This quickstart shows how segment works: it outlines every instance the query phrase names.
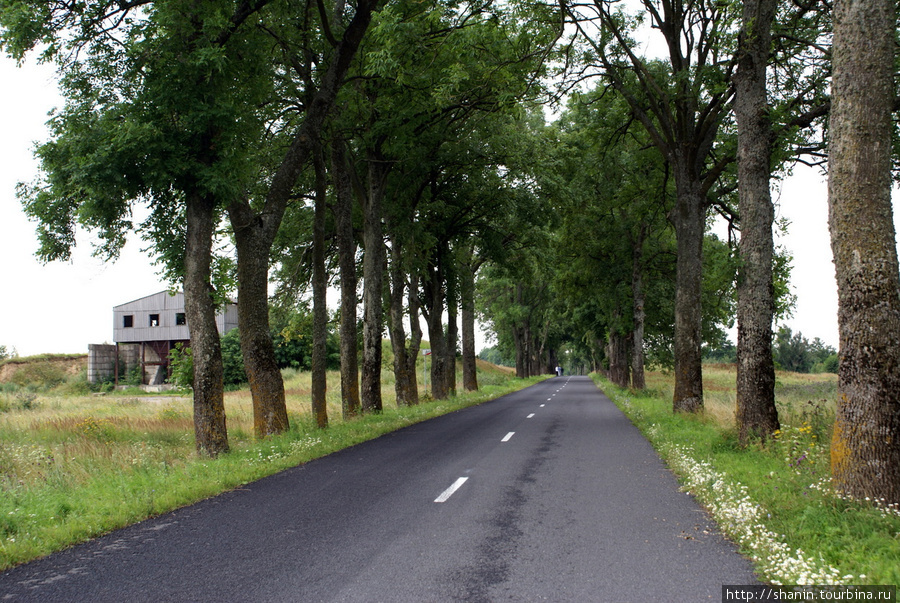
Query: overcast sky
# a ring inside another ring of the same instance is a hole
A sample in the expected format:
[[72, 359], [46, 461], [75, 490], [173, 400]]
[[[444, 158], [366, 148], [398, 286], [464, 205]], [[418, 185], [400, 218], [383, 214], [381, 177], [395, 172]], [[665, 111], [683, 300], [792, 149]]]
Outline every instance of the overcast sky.
[[[139, 240], [130, 241], [119, 261], [107, 264], [91, 256], [90, 235], [80, 236], [72, 262], [41, 265], [34, 257], [37, 246], [34, 224], [28, 221], [15, 194], [16, 183], [33, 181], [37, 173], [37, 162], [31, 157], [35, 142], [46, 140], [48, 112], [60, 103], [51, 69], [30, 63], [19, 69], [5, 56], [0, 59], [0, 81], [5, 94], [0, 95], [3, 143], [0, 147], [0, 303], [0, 343], [24, 356], [42, 353], [86, 353], [88, 343], [112, 342], [112, 307], [165, 289]], [[836, 314], [837, 294], [827, 228], [827, 190], [824, 178], [814, 170], [800, 169], [777, 191], [778, 215], [790, 219], [790, 234], [779, 241], [793, 253], [792, 288], [798, 299], [794, 317], [784, 323], [812, 340], [815, 336], [836, 347], [838, 342]]]
[[112, 342], [112, 307], [165, 289], [147, 257], [140, 252], [141, 241], [130, 241], [120, 262], [105, 263], [93, 257], [89, 236], [79, 238], [72, 262], [43, 265], [34, 258], [37, 247], [35, 225], [27, 219], [15, 194], [16, 183], [33, 181], [37, 173], [37, 162], [31, 157], [35, 142], [46, 140], [48, 112], [60, 103], [51, 68], [30, 63], [18, 69], [14, 62], [4, 56], [0, 61], [0, 78], [4, 92], [0, 97], [0, 117], [2, 121], [3, 143], [0, 147], [0, 259], [0, 344], [15, 348], [22, 356], [43, 353], [86, 353], [88, 343]]

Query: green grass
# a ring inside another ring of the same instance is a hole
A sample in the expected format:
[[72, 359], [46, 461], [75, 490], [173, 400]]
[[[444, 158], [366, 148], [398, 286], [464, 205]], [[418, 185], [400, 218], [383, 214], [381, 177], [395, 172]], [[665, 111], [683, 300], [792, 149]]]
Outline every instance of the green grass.
[[213, 460], [198, 458], [194, 451], [191, 400], [184, 396], [140, 396], [135, 393], [71, 396], [51, 392], [33, 398], [27, 408], [11, 403], [6, 410], [0, 409], [0, 571], [107, 532], [202, 499], [414, 423], [498, 397], [541, 380], [518, 380], [482, 365], [480, 392], [462, 393], [448, 400], [426, 402], [414, 407], [397, 408], [391, 386], [383, 386], [385, 411], [344, 422], [341, 418], [339, 374], [329, 374], [328, 403], [330, 427], [324, 431], [314, 427], [310, 411], [310, 374], [285, 370], [285, 384], [291, 428], [289, 433], [259, 441], [252, 436], [252, 405], [247, 389], [225, 394], [231, 452]]
[[754, 562], [761, 579], [773, 584], [900, 584], [900, 512], [896, 509], [841, 497], [831, 489], [829, 475], [829, 445], [836, 393], [835, 375], [798, 375], [779, 372], [776, 393], [782, 428], [775, 438], [740, 447], [734, 428], [734, 369], [705, 367], [704, 387], [708, 392], [705, 412], [697, 416], [672, 414], [671, 376], [652, 374], [647, 392], [625, 391], [594, 375], [599, 385], [644, 433], [681, 480], [683, 484], [712, 514], [724, 530]]

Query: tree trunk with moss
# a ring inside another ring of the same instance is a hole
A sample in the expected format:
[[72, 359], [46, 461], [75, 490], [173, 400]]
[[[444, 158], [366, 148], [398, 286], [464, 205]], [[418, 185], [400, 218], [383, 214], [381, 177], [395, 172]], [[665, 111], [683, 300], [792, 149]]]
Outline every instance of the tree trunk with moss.
[[312, 260], [313, 266], [312, 286], [313, 292], [313, 336], [311, 362], [311, 411], [318, 428], [323, 429], [328, 426], [326, 397], [327, 391], [327, 308], [326, 304], [327, 284], [327, 275], [325, 263], [325, 220], [327, 187], [325, 163], [321, 148], [316, 148], [314, 158], [316, 178], [316, 187], [314, 203], [313, 242]]
[[630, 381], [628, 357], [627, 352], [627, 340], [626, 336], [617, 332], [610, 332], [608, 336], [607, 349], [608, 349], [609, 367], [608, 378], [616, 385], [620, 387], [626, 388], [630, 386]]
[[363, 338], [363, 358], [361, 392], [362, 412], [381, 412], [383, 407], [381, 391], [382, 337], [384, 323], [383, 306], [384, 247], [381, 205], [385, 187], [386, 167], [375, 155], [369, 157], [368, 176], [368, 188], [364, 203], [364, 315]]
[[462, 327], [461, 331], [462, 337], [462, 360], [463, 388], [467, 391], [478, 391], [475, 332], [475, 275], [478, 269], [474, 256], [474, 246], [470, 244], [466, 254], [466, 261], [460, 269], [460, 298]]
[[426, 304], [423, 310], [426, 319], [431, 350], [431, 365], [430, 369], [432, 386], [432, 398], [437, 399], [445, 399], [449, 397], [446, 360], [447, 356], [447, 341], [442, 320], [444, 308], [445, 291], [442, 264], [440, 258], [433, 258], [432, 263], [427, 269], [424, 284], [424, 297]]
[[421, 348], [421, 344], [423, 337], [420, 320], [419, 278], [416, 272], [409, 274], [407, 301], [408, 314], [410, 323], [409, 350], [407, 357], [407, 369], [409, 373], [411, 404], [419, 404], [419, 398], [417, 380], [417, 361]]
[[342, 140], [334, 139], [332, 147], [332, 169], [335, 191], [334, 214], [340, 278], [341, 311], [340, 316], [340, 363], [342, 402], [342, 417], [347, 419], [360, 414], [360, 401], [358, 360], [357, 295], [356, 255], [357, 247], [354, 237], [353, 224], [353, 193]]
[[829, 158], [829, 223], [839, 294], [840, 361], [837, 411], [831, 449], [831, 466], [835, 487], [857, 498], [867, 497], [900, 504], [900, 281], [891, 206], [891, 150], [895, 16], [895, 4], [890, 0], [837, 0], [834, 5], [833, 71]]
[[646, 223], [641, 223], [637, 235], [632, 242], [632, 279], [631, 283], [632, 295], [632, 314], [633, 322], [631, 359], [632, 385], [634, 389], [645, 389], [644, 352], [644, 333], [646, 316], [645, 307], [645, 297], [643, 281], [644, 264], [643, 259], [643, 249], [647, 228]]
[[772, 350], [772, 325], [775, 307], [773, 277], [773, 259], [774, 247], [772, 230], [774, 211], [770, 193], [771, 129], [767, 114], [766, 68], [771, 40], [770, 30], [775, 11], [775, 0], [745, 0], [743, 4], [743, 26], [740, 38], [738, 67], [735, 77], [735, 111], [738, 128], [738, 184], [741, 233], [740, 246], [741, 262], [737, 286], [738, 299], [737, 306], [738, 336], [737, 347], [736, 418], [740, 440], [745, 443], [754, 435], [764, 438], [780, 428], [775, 404], [775, 374]]
[[677, 412], [700, 412], [703, 407], [702, 363], [701, 348], [702, 247], [705, 227], [706, 205], [702, 185], [689, 154], [682, 151], [675, 166], [677, 193], [675, 207], [671, 215], [675, 227], [677, 248], [676, 267], [675, 331], [674, 346], [675, 384], [672, 409]]
[[455, 396], [457, 392], [456, 387], [456, 371], [457, 345], [459, 337], [458, 318], [458, 271], [455, 266], [450, 270], [446, 280], [447, 286], [446, 306], [448, 317], [446, 336], [446, 369], [444, 374], [446, 382], [446, 388], [449, 396]]
[[189, 194], [186, 199], [186, 226], [184, 286], [186, 319], [190, 330], [194, 370], [193, 393], [195, 436], [197, 452], [203, 455], [213, 457], [229, 451], [224, 403], [223, 367], [220, 339], [216, 323], [216, 307], [211, 284], [212, 241], [215, 228], [215, 201], [198, 194]]
[[403, 322], [404, 315], [403, 308], [406, 289], [406, 276], [402, 265], [403, 245], [398, 237], [392, 235], [390, 250], [391, 261], [389, 271], [391, 285], [390, 290], [389, 330], [394, 360], [395, 392], [398, 406], [411, 406], [418, 403], [415, 375], [415, 365], [409, 362], [409, 356], [418, 352], [407, 348], [407, 338]]
[[263, 233], [269, 228], [261, 217], [253, 212], [246, 204], [232, 203], [228, 208], [237, 250], [238, 300], [238, 322], [242, 354], [252, 398], [254, 429], [256, 437], [261, 438], [282, 433], [289, 427], [283, 381], [275, 356], [269, 321], [268, 290], [268, 277], [270, 238]]

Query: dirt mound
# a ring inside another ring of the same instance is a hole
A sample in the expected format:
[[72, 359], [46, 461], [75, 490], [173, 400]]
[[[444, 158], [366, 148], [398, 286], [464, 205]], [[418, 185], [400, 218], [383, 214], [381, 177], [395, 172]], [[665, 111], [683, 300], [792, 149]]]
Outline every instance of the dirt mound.
[[497, 365], [486, 361], [479, 358], [476, 359], [476, 364], [479, 370], [486, 371], [491, 371], [509, 374], [515, 374], [515, 368]]
[[9, 359], [0, 364], [0, 383], [12, 382], [21, 385], [33, 384], [44, 385], [59, 383], [86, 370], [88, 357], [85, 353], [84, 355], [44, 355]]

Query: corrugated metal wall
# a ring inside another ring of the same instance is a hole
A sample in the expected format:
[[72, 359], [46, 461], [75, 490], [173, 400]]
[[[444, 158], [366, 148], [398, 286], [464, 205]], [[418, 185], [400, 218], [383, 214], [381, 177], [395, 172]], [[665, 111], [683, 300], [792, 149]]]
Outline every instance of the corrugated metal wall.
[[[171, 295], [167, 290], [158, 293], [113, 307], [113, 341], [121, 343], [132, 342], [190, 340], [188, 325], [177, 325], [179, 315], [184, 313], [184, 296], [181, 291]], [[220, 334], [237, 327], [237, 305], [229, 304], [217, 317], [217, 324]], [[125, 325], [130, 316], [131, 326]]]

